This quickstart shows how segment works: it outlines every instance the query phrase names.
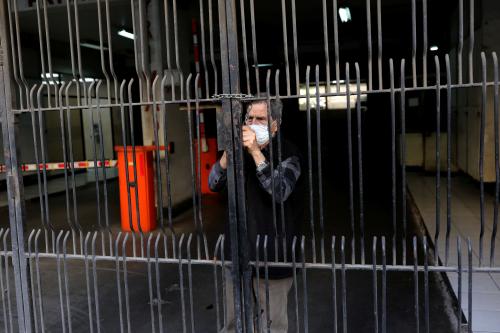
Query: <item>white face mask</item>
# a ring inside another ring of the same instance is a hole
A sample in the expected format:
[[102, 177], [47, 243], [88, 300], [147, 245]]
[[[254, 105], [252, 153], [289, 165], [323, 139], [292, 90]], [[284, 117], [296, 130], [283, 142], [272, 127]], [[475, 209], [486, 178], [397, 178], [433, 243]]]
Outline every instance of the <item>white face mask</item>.
[[264, 125], [256, 125], [253, 124], [248, 126], [256, 133], [256, 139], [258, 144], [261, 145], [265, 144], [269, 141], [269, 137], [268, 126]]

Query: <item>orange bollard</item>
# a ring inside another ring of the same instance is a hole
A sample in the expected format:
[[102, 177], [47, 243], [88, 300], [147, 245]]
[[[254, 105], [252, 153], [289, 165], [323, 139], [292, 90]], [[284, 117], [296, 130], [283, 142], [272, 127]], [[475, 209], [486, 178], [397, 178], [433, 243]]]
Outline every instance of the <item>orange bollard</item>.
[[[130, 192], [130, 208], [129, 205], [129, 198], [127, 188], [127, 179], [125, 165], [125, 150], [123, 146], [115, 146], [115, 150], [118, 154], [118, 168], [120, 199], [121, 221], [121, 227], [123, 231], [137, 231], [141, 230], [144, 232], [155, 230], [156, 226], [156, 214], [154, 184], [153, 151], [154, 147], [135, 146], [137, 181], [134, 176], [134, 163], [132, 147], [127, 145], [127, 152], [128, 172]], [[130, 220], [129, 207], [132, 215]], [[138, 199], [136, 201], [136, 192]]]

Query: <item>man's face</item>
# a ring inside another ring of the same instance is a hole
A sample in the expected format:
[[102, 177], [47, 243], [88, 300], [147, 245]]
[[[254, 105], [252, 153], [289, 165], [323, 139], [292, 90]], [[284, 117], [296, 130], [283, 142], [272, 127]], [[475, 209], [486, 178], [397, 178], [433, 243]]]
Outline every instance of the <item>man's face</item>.
[[[245, 121], [245, 125], [263, 125], [267, 127], [268, 123], [267, 104], [266, 102], [258, 102], [253, 104], [249, 107], [249, 111], [247, 113]], [[271, 133], [274, 134], [277, 130], [277, 123], [271, 118]]]

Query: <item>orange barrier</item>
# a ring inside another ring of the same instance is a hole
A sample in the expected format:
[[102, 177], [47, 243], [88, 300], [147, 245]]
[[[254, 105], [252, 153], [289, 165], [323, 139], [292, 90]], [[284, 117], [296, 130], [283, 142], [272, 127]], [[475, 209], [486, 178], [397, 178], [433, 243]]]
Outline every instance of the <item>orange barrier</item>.
[[[153, 151], [155, 150], [155, 146], [135, 146], [137, 181], [134, 177], [134, 163], [132, 147], [127, 146], [127, 157], [129, 178], [130, 194], [130, 204], [132, 221], [130, 221], [129, 208], [129, 199], [127, 189], [127, 181], [125, 165], [125, 150], [123, 146], [116, 146], [115, 150], [118, 154], [118, 168], [121, 216], [121, 226], [123, 231], [131, 231], [131, 224], [134, 231], [139, 231], [139, 222], [142, 231], [145, 232], [156, 229], [156, 214], [154, 184]], [[136, 199], [136, 192], [137, 190], [138, 206]], [[139, 216], [137, 216], [137, 208], [139, 211]]]

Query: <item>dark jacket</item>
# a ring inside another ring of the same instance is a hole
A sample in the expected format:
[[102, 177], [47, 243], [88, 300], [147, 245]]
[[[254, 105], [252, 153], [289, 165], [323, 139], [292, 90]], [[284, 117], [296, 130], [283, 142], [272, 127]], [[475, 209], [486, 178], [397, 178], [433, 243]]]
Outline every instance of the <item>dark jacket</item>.
[[[244, 152], [245, 188], [245, 194], [248, 240], [250, 260], [254, 261], [257, 257], [257, 236], [260, 234], [259, 261], [264, 263], [264, 240], [267, 235], [267, 246], [266, 250], [268, 262], [278, 261], [283, 262], [286, 254], [286, 262], [292, 262], [292, 247], [293, 237], [298, 235], [300, 228], [300, 223], [303, 222], [304, 172], [301, 155], [296, 147], [286, 140], [282, 140], [281, 151], [281, 162], [279, 164], [277, 139], [273, 137], [273, 170], [271, 169], [269, 144], [262, 151], [268, 164], [261, 170], [257, 172], [254, 160], [248, 153]], [[220, 191], [226, 187], [226, 171], [221, 168], [218, 161], [212, 168], [209, 178], [209, 186], [212, 191]], [[274, 279], [287, 277], [292, 275], [292, 270], [287, 268], [273, 268], [269, 267], [269, 278]], [[225, 248], [228, 254], [230, 249], [229, 225], [227, 222]], [[260, 277], [264, 277], [264, 270], [262, 267], [259, 272]], [[274, 179], [274, 211], [273, 208], [273, 177]], [[297, 243], [296, 254], [299, 247], [300, 242]]]

